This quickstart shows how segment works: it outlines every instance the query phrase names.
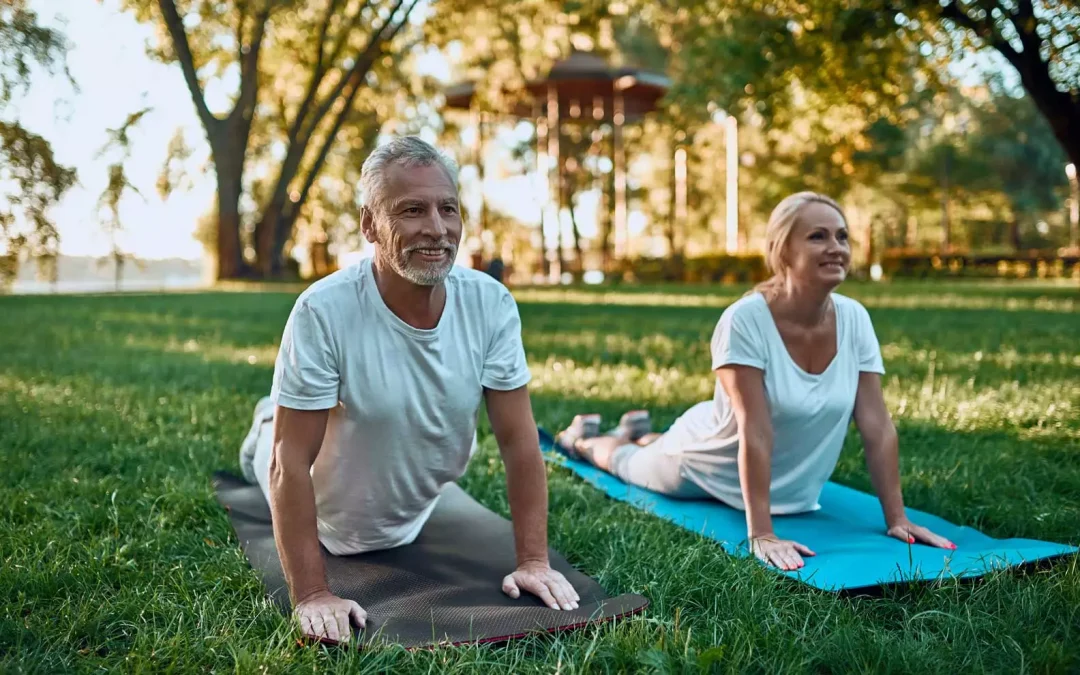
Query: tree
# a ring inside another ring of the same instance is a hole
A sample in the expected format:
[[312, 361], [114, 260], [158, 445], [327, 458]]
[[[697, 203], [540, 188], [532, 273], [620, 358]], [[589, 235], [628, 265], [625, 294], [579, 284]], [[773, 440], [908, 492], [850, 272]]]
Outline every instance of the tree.
[[[343, 130], [357, 123], [357, 106], [369, 103], [361, 95], [389, 80], [397, 59], [389, 54], [405, 53], [395, 40], [408, 22], [418, 0], [322, 0], [307, 3], [296, 0], [123, 0], [140, 21], [151, 22], [160, 30], [156, 53], [163, 61], [179, 64], [208, 141], [216, 177], [218, 279], [283, 274], [285, 246]], [[219, 114], [212, 111], [205, 93], [212, 79], [217, 84], [236, 81], [229, 109]], [[256, 205], [249, 218], [253, 225], [253, 266], [244, 258], [244, 215], [241, 202], [248, 195]], [[275, 167], [251, 181], [245, 173], [254, 154], [273, 159]]]
[[753, 110], [764, 116], [769, 127], [782, 127], [793, 121], [801, 92], [813, 92], [826, 106], [839, 103], [858, 107], [869, 123], [904, 110], [912, 93], [938, 88], [948, 80], [947, 65], [958, 57], [981, 49], [996, 52], [1015, 68], [1026, 91], [1049, 124], [1058, 141], [1074, 163], [1080, 163], [1080, 6], [1073, 0], [708, 0], [642, 2], [634, 11], [658, 27], [673, 52], [672, 70], [678, 85], [674, 95], [702, 115], [704, 102], [711, 100], [730, 112]]
[[916, 21], [911, 25], [915, 31], [924, 25], [928, 36], [957, 49], [981, 48], [994, 50], [1016, 69], [1023, 87], [1045, 119], [1058, 142], [1074, 164], [1080, 165], [1080, 5], [1074, 0], [952, 0], [943, 4], [936, 0], [904, 0], [900, 6], [910, 5], [909, 13], [916, 17], [927, 15], [938, 20], [939, 25]]
[[121, 286], [123, 266], [129, 260], [134, 260], [134, 256], [123, 251], [119, 244], [118, 237], [124, 228], [120, 218], [120, 203], [129, 189], [141, 197], [141, 192], [128, 179], [124, 165], [131, 155], [131, 132], [152, 108], [144, 108], [126, 117], [119, 128], [106, 130], [109, 139], [96, 155], [99, 158], [111, 152], [118, 153], [118, 158], [107, 167], [108, 181], [98, 201], [98, 217], [110, 240], [110, 257], [113, 261], [115, 274], [115, 287], [118, 292]]
[[[59, 235], [47, 212], [76, 182], [76, 171], [57, 162], [49, 142], [15, 121], [0, 119], [0, 183], [11, 186], [0, 191], [5, 206], [0, 206], [0, 289], [5, 287], [14, 279], [21, 261], [29, 258], [45, 261], [44, 267], [55, 270], [54, 260], [58, 254]], [[35, 65], [54, 75], [63, 67], [68, 45], [62, 33], [39, 25], [36, 14], [26, 8], [24, 0], [4, 0], [0, 5], [0, 112], [4, 112], [15, 96], [27, 89]]]

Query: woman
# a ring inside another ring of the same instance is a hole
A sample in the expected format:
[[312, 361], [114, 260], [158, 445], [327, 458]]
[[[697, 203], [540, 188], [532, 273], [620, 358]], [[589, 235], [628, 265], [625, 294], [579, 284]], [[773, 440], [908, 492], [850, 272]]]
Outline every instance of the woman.
[[650, 433], [647, 411], [628, 412], [614, 431], [601, 436], [599, 415], [579, 415], [557, 438], [560, 448], [630, 483], [677, 498], [713, 498], [746, 512], [750, 546], [757, 557], [784, 570], [799, 569], [813, 552], [798, 541], [780, 539], [774, 534], [771, 516], [817, 510], [819, 494], [834, 470], [852, 416], [863, 440], [868, 468], [886, 519], [888, 536], [955, 550], [955, 544], [906, 519], [900, 487], [896, 431], [884, 403], [880, 378], [884, 372], [880, 349], [869, 315], [860, 303], [833, 291], [847, 276], [850, 258], [847, 223], [838, 204], [826, 196], [802, 191], [783, 200], [772, 212], [767, 229], [767, 264], [773, 276], [722, 312], [711, 342], [712, 368], [718, 376], [713, 399], [693, 405], [663, 434]]

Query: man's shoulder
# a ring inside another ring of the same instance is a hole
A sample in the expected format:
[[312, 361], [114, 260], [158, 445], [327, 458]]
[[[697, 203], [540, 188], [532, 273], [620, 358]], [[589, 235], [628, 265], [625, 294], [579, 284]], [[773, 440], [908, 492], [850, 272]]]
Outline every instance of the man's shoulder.
[[362, 261], [336, 271], [310, 284], [297, 298], [297, 305], [306, 305], [314, 309], [323, 309], [330, 306], [341, 309], [341, 302], [356, 298], [362, 278]]
[[471, 268], [455, 265], [451, 271], [448, 280], [455, 284], [457, 290], [471, 300], [487, 301], [498, 300], [511, 295], [506, 286], [485, 272]]

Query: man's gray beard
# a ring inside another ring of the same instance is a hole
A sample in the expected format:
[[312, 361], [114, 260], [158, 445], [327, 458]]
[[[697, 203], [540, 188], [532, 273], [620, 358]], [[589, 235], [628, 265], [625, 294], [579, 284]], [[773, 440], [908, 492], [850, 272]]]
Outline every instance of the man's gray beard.
[[388, 252], [383, 254], [383, 258], [398, 275], [414, 284], [422, 286], [434, 286], [443, 282], [449, 274], [456, 258], [457, 246], [449, 245], [448, 250], [447, 262], [438, 264], [432, 263], [423, 263], [416, 265], [410, 263], [410, 250], [405, 250], [396, 256]]

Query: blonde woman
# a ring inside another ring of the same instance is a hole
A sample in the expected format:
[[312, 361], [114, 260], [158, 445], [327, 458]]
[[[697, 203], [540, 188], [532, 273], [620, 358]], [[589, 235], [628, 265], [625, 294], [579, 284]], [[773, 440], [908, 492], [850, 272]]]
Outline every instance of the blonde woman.
[[756, 557], [783, 570], [799, 569], [814, 551], [798, 541], [779, 539], [773, 532], [772, 516], [817, 510], [819, 494], [835, 468], [850, 421], [853, 417], [863, 442], [868, 469], [886, 519], [888, 536], [954, 550], [953, 543], [907, 520], [899, 480], [897, 433], [883, 399], [880, 379], [884, 372], [878, 341], [868, 313], [859, 302], [834, 292], [847, 275], [850, 259], [847, 223], [840, 207], [830, 197], [803, 191], [783, 200], [772, 212], [767, 229], [767, 264], [773, 276], [723, 311], [711, 340], [712, 368], [718, 376], [713, 399], [693, 405], [663, 434], [649, 433], [648, 413], [642, 410], [625, 414], [614, 432], [601, 436], [599, 415], [579, 415], [555, 440], [568, 454], [583, 459], [629, 483], [674, 497], [693, 499], [713, 498], [746, 512], [749, 542]]

